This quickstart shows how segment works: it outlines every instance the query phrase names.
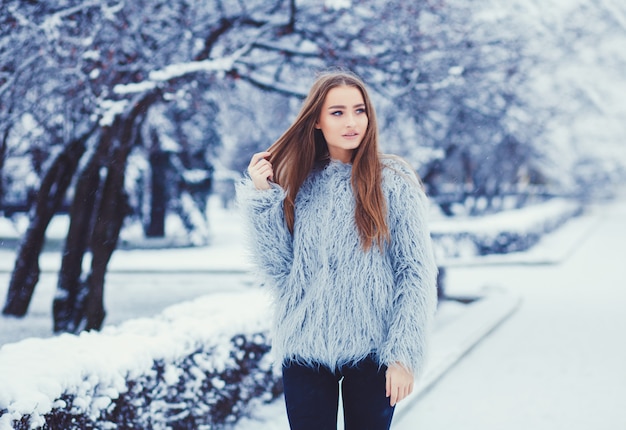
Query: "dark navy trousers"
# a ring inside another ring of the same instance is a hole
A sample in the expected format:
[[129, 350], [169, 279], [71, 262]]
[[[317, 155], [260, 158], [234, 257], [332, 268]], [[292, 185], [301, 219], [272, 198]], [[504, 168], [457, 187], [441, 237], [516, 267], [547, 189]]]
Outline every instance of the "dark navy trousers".
[[386, 366], [381, 366], [370, 356], [352, 366], [343, 366], [333, 371], [324, 366], [310, 367], [292, 361], [283, 363], [283, 386], [289, 423], [292, 430], [336, 430], [339, 398], [339, 383], [341, 380], [341, 392], [344, 410], [344, 420], [345, 430], [389, 430], [395, 408], [390, 406], [390, 399], [386, 397], [385, 386]]

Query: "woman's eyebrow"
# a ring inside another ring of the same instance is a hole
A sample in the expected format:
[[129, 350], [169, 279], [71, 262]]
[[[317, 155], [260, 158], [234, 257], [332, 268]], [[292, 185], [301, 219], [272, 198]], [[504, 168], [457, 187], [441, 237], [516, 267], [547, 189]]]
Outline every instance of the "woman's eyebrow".
[[[346, 109], [346, 106], [344, 105], [335, 105], [327, 107], [329, 110], [334, 109]], [[354, 108], [363, 107], [366, 105], [364, 103], [360, 103], [353, 106]]]

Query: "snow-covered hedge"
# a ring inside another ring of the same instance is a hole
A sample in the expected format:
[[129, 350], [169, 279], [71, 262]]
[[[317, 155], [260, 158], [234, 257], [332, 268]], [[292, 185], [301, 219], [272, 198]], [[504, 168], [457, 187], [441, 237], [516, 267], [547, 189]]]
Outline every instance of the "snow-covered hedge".
[[64, 335], [48, 339], [29, 339], [0, 347], [0, 429], [215, 429], [234, 421], [245, 413], [251, 402], [271, 400], [280, 393], [279, 376], [275, 373], [268, 352], [268, 301], [262, 291], [209, 296], [171, 307], [154, 319], [132, 320], [118, 327], [79, 335]]
[[436, 220], [431, 223], [431, 231], [438, 260], [444, 263], [448, 259], [462, 258], [494, 254], [503, 254], [527, 250], [537, 243], [542, 236], [555, 230], [569, 219], [580, 214], [582, 210], [582, 205], [576, 201], [564, 199], [552, 199], [543, 203], [515, 210], [501, 212], [496, 214], [462, 220], [458, 218]]

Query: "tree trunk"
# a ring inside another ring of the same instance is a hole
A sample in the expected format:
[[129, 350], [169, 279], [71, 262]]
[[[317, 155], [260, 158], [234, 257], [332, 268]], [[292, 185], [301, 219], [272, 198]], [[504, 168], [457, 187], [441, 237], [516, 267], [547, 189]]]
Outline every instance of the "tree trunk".
[[[127, 195], [124, 189], [124, 185], [126, 165], [132, 144], [132, 136], [127, 135], [122, 137], [120, 144], [114, 148], [112, 155], [109, 159], [107, 176], [100, 201], [99, 209], [91, 238], [92, 259], [91, 270], [87, 283], [89, 288], [85, 309], [84, 321], [86, 330], [100, 329], [105, 317], [105, 313], [103, 301], [105, 276], [108, 264], [115, 249], [124, 220], [129, 211]], [[131, 117], [128, 121], [134, 122], [135, 118]], [[126, 126], [131, 127], [132, 123]]]
[[[68, 236], [64, 261], [60, 275], [54, 317], [55, 331], [79, 332], [83, 330], [100, 329], [106, 315], [104, 307], [104, 284], [107, 267], [116, 246], [125, 216], [129, 213], [124, 184], [127, 159], [140, 127], [138, 119], [161, 94], [157, 92], [146, 94], [135, 103], [130, 111], [118, 117], [111, 126], [105, 129], [98, 150], [98, 154], [94, 154], [92, 170], [85, 173], [82, 184], [76, 188], [87, 200], [76, 203], [76, 210], [71, 213], [71, 225], [75, 223], [73, 234]], [[88, 242], [92, 255], [91, 268], [86, 280], [82, 281], [82, 261], [87, 248]], [[101, 168], [106, 168], [106, 178], [103, 185], [99, 188]]]
[[3, 174], [3, 170], [5, 162], [7, 149], [7, 144], [10, 128], [7, 124], [2, 134], [2, 138], [0, 141], [0, 209], [4, 208], [3, 207], [4, 199]]
[[29, 226], [20, 245], [10, 283], [4, 308], [2, 314], [20, 317], [25, 315], [40, 275], [39, 258], [45, 239], [45, 233], [52, 217], [61, 205], [79, 163], [86, 149], [86, 142], [94, 131], [95, 127], [69, 143], [52, 163], [42, 180], [35, 204], [35, 207], [31, 209]]
[[92, 228], [94, 209], [101, 193], [101, 184], [100, 171], [106, 160], [112, 138], [112, 129], [106, 129], [102, 134], [96, 148], [89, 161], [80, 174], [76, 183], [73, 201], [70, 210], [70, 223], [64, 249], [55, 297], [53, 303], [53, 328], [55, 332], [76, 332], [80, 321], [89, 287], [85, 281], [81, 280], [83, 259], [88, 247]]
[[169, 161], [169, 155], [162, 151], [158, 150], [154, 150], [150, 154], [151, 178], [151, 193], [150, 218], [145, 232], [147, 237], [165, 237], [165, 218], [168, 200], [167, 191], [167, 168]]

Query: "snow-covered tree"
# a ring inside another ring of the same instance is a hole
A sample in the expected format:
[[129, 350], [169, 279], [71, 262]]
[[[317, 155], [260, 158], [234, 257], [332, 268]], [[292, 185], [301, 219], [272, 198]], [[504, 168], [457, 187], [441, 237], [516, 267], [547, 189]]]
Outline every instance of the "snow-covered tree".
[[[49, 69], [38, 68], [32, 74], [42, 82], [31, 81], [30, 86], [37, 94], [27, 109], [34, 109], [35, 100], [42, 111], [67, 120], [78, 129], [80, 124], [92, 124], [78, 139], [67, 138], [57, 143], [62, 149], [48, 163], [49, 167], [41, 182], [36, 208], [32, 213], [30, 227], [18, 254], [4, 313], [19, 316], [25, 313], [39, 273], [37, 262], [47, 224], [58, 206], [46, 190], [63, 197], [69, 181], [59, 182], [59, 177], [72, 178], [80, 160], [81, 169], [76, 176], [70, 215], [71, 219], [54, 307], [55, 329], [73, 331], [100, 327], [104, 316], [102, 297], [106, 267], [116, 244], [123, 221], [130, 211], [128, 196], [124, 186], [128, 159], [134, 147], [146, 144], [146, 153], [162, 151], [175, 136], [179, 150], [171, 166], [178, 167], [178, 186], [187, 189], [177, 209], [189, 214], [198, 203], [194, 197], [201, 193], [202, 181], [194, 171], [208, 169], [206, 149], [218, 143], [210, 134], [214, 117], [214, 104], [201, 96], [216, 81], [233, 78], [236, 71], [234, 64], [249, 52], [253, 43], [262, 35], [268, 33], [278, 34], [289, 25], [289, 10], [267, 2], [228, 3], [224, 2], [149, 2], [119, 3], [58, 1], [43, 5], [11, 2], [6, 5], [10, 21], [24, 33], [18, 44], [35, 46]], [[174, 127], [152, 127], [145, 133], [141, 133], [151, 110], [167, 104], [168, 120]], [[180, 115], [181, 103], [190, 101], [197, 114]], [[82, 261], [87, 252], [92, 253], [91, 268], [86, 274], [82, 273]], [[73, 108], [67, 115], [59, 114], [58, 107], [67, 103]]]

